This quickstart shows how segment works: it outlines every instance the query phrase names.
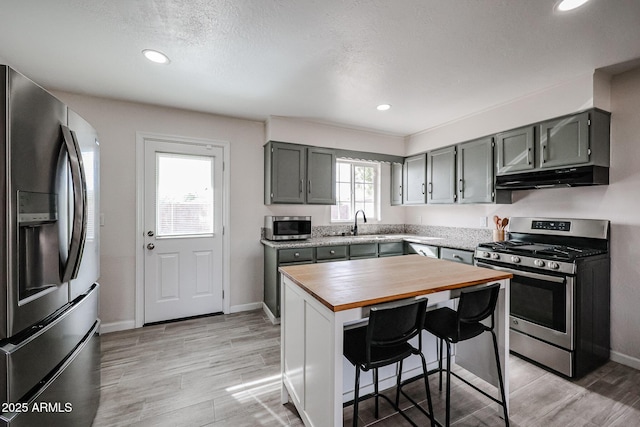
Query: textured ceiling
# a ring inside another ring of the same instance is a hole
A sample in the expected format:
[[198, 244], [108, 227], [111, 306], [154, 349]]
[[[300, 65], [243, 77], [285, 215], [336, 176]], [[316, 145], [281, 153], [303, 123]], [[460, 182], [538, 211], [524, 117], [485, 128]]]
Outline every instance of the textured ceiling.
[[[262, 120], [271, 115], [307, 118], [405, 135], [438, 125], [508, 101], [604, 67], [640, 57], [640, 0], [592, 0], [583, 8], [563, 15], [553, 11], [555, 0], [77, 0], [0, 0], [0, 58], [47, 88]], [[161, 50], [172, 59], [169, 65], [156, 65], [145, 60], [140, 52], [146, 48]], [[374, 108], [378, 103], [392, 103], [392, 110], [382, 113]]]

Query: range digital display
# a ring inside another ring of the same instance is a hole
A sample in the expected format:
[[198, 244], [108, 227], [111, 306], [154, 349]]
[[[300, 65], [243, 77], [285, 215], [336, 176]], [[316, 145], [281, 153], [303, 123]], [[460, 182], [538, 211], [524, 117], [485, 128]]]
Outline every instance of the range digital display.
[[532, 223], [531, 229], [536, 230], [548, 230], [569, 232], [571, 227], [571, 221], [545, 221], [533, 220]]

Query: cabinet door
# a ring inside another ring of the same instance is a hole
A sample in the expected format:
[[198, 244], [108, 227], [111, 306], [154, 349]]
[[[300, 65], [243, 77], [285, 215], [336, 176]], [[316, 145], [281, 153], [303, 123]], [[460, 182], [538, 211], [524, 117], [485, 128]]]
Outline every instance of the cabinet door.
[[553, 168], [557, 167], [588, 163], [589, 161], [589, 114], [586, 112], [577, 115], [544, 122], [539, 125], [539, 145], [540, 149], [539, 164], [539, 168]]
[[426, 154], [421, 154], [419, 155], [410, 157], [405, 160], [404, 169], [404, 190], [403, 194], [404, 200], [404, 204], [422, 204], [426, 203], [425, 194], [426, 164]]
[[271, 145], [271, 166], [270, 193], [272, 203], [297, 203], [301, 204], [305, 202], [304, 184], [305, 179], [306, 147], [293, 144], [274, 142]]
[[314, 147], [307, 148], [307, 163], [306, 202], [309, 204], [319, 204], [332, 205], [336, 203], [336, 156], [333, 150]]
[[428, 175], [428, 195], [427, 202], [431, 204], [444, 203], [454, 203], [456, 199], [455, 172], [456, 146], [452, 146], [441, 149], [432, 151], [428, 153], [428, 165], [427, 169]]
[[534, 126], [529, 126], [500, 133], [496, 135], [497, 163], [497, 169], [496, 174], [501, 175], [530, 170], [534, 168]]
[[462, 250], [447, 248], [441, 248], [440, 253], [440, 259], [447, 260], [466, 264], [473, 265], [473, 258], [474, 252], [470, 251]]
[[403, 176], [403, 165], [399, 163], [391, 163], [391, 196], [390, 200], [391, 205], [401, 205], [403, 202], [403, 190], [402, 186]]
[[458, 203], [489, 203], [493, 201], [494, 188], [493, 165], [493, 137], [486, 137], [480, 139], [459, 144], [457, 155], [458, 191]]

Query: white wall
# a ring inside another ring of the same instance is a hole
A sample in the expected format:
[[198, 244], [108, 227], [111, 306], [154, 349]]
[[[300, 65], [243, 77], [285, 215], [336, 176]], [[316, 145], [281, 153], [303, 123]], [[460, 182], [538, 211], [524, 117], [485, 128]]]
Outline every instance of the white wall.
[[[267, 122], [265, 140], [296, 143], [321, 147], [336, 148], [404, 156], [404, 137], [344, 127], [339, 126], [283, 117], [271, 116]], [[381, 166], [381, 211], [380, 222], [368, 218], [370, 223], [403, 224], [405, 219], [403, 207], [390, 205], [390, 165], [384, 162]], [[266, 207], [271, 215], [312, 215], [313, 225], [330, 225], [330, 206], [294, 205], [271, 205]]]
[[433, 148], [458, 142], [482, 135], [577, 111], [590, 106], [607, 107], [612, 113], [610, 185], [582, 188], [550, 189], [513, 192], [513, 205], [493, 205], [405, 207], [407, 223], [421, 222], [434, 225], [456, 225], [478, 227], [481, 218], [495, 214], [501, 216], [529, 216], [595, 218], [610, 219], [612, 224], [611, 243], [612, 270], [611, 275], [611, 324], [613, 359], [640, 368], [640, 275], [640, 203], [639, 191], [640, 183], [640, 68], [613, 77], [610, 81], [606, 76], [596, 74], [594, 78], [579, 79], [535, 95], [478, 115], [410, 137], [407, 143], [408, 155]]
[[102, 229], [101, 254], [101, 279], [100, 316], [107, 329], [133, 327], [135, 298], [136, 168], [135, 161], [136, 131], [226, 141], [230, 142], [230, 208], [231, 214], [229, 231], [231, 259], [230, 278], [231, 289], [230, 302], [232, 311], [241, 309], [250, 304], [262, 301], [262, 247], [259, 242], [263, 211], [263, 159], [264, 123], [223, 117], [187, 111], [58, 92], [54, 93], [97, 128], [101, 145], [101, 210], [104, 214], [105, 225]]

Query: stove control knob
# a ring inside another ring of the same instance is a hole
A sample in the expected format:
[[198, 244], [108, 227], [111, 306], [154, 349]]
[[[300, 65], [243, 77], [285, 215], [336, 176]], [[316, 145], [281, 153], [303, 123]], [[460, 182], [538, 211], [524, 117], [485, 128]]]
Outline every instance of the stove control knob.
[[490, 252], [486, 252], [486, 251], [482, 253], [482, 255], [484, 258], [488, 258], [492, 255], [491, 254]]
[[545, 266], [545, 262], [539, 259], [535, 259], [537, 260], [534, 260], [534, 265], [538, 267], [543, 267]]
[[548, 266], [549, 266], [550, 269], [557, 270], [559, 269], [559, 264], [556, 262], [550, 262]]
[[500, 255], [497, 253], [491, 253], [491, 258], [496, 260], [500, 259]]
[[521, 261], [521, 259], [517, 256], [511, 256], [511, 261], [514, 263], [520, 263]]

